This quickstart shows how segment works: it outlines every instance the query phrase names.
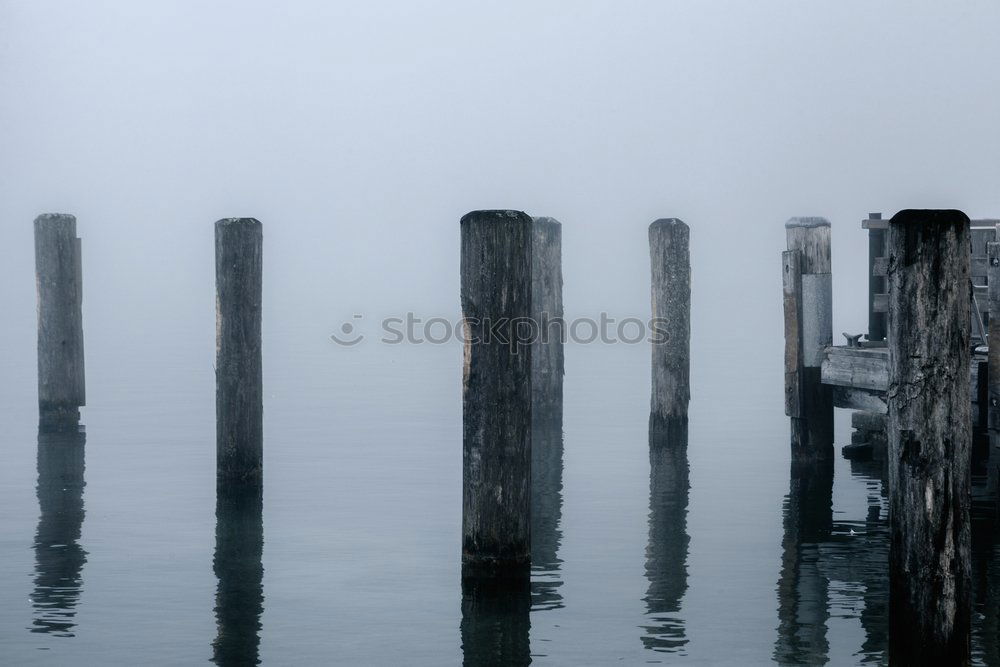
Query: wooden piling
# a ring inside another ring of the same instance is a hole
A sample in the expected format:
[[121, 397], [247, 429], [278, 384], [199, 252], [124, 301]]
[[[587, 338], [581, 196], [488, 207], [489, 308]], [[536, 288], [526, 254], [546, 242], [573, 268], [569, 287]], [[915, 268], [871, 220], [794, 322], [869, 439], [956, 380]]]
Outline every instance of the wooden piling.
[[473, 211], [461, 218], [461, 298], [464, 327], [463, 416], [463, 576], [529, 574], [530, 556], [530, 494], [532, 346], [519, 343], [522, 325], [531, 325], [533, 219], [518, 210]]
[[220, 482], [258, 482], [262, 477], [262, 378], [261, 343], [262, 227], [259, 221], [249, 218], [230, 218], [215, 222], [217, 311], [216, 402], [217, 444], [217, 477]]
[[785, 331], [786, 413], [790, 418], [792, 458], [799, 461], [827, 459], [833, 457], [833, 401], [831, 389], [821, 383], [820, 371], [824, 348], [832, 344], [832, 295], [830, 237], [830, 224], [825, 218], [811, 217], [791, 218], [785, 225], [788, 251], [783, 254], [783, 280]]
[[[1000, 241], [987, 243], [988, 260], [987, 265], [987, 282], [989, 298], [988, 352], [987, 418], [989, 431], [1000, 432]], [[1000, 239], [1000, 230], [998, 230], [998, 239]]]
[[[868, 335], [868, 341], [884, 341], [886, 336], [886, 314], [882, 312], [876, 312], [875, 305], [876, 295], [886, 294], [886, 278], [881, 275], [875, 275], [874, 266], [876, 260], [886, 256], [885, 247], [886, 230], [874, 228], [868, 230], [869, 240], [869, 264], [868, 277], [869, 293], [868, 310], [869, 314]], [[881, 220], [882, 216], [880, 212], [873, 212], [868, 215], [868, 220]]]
[[561, 412], [564, 370], [564, 345], [565, 326], [563, 318], [561, 255], [561, 224], [551, 217], [537, 217], [533, 219], [532, 274], [532, 316], [538, 326], [538, 336], [532, 350], [532, 390], [533, 414], [550, 414], [557, 405]]
[[74, 216], [63, 214], [42, 214], [34, 220], [38, 328], [37, 335], [39, 424], [46, 429], [75, 428], [80, 416], [79, 407], [85, 405], [85, 385], [82, 316], [82, 269], [80, 240], [76, 235], [76, 220]]
[[682, 220], [672, 218], [655, 220], [649, 227], [649, 239], [651, 263], [651, 296], [653, 321], [651, 406], [649, 422], [649, 434], [667, 434], [667, 439], [676, 441], [685, 440], [690, 396], [689, 376], [690, 372], [690, 302], [691, 280], [689, 228]]
[[970, 654], [971, 575], [969, 514], [971, 425], [970, 366], [970, 221], [963, 212], [951, 210], [903, 210], [890, 220], [887, 238], [889, 258], [889, 302], [888, 325], [890, 382], [888, 392], [889, 483], [890, 495], [890, 662], [899, 665], [969, 664]]

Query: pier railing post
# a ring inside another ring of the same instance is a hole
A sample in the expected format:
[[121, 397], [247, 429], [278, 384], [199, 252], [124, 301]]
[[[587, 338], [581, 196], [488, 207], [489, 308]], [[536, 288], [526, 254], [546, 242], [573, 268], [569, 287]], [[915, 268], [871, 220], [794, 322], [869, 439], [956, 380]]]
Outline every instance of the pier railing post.
[[530, 476], [532, 400], [532, 335], [523, 335], [532, 325], [531, 315], [533, 220], [522, 211], [474, 211], [461, 218], [461, 297], [464, 331], [463, 401], [463, 576], [493, 575], [520, 578], [530, 575]]
[[216, 382], [217, 478], [220, 483], [260, 483], [262, 476], [262, 411], [261, 304], [262, 276], [262, 227], [259, 221], [249, 218], [221, 219], [215, 223], [217, 331]]
[[989, 298], [988, 353], [988, 380], [987, 421], [989, 430], [994, 433], [1000, 432], [1000, 230], [998, 230], [998, 241], [987, 243], [988, 260], [987, 265], [987, 283]]
[[39, 424], [46, 429], [75, 428], [79, 418], [79, 407], [85, 405], [85, 385], [82, 316], [82, 268], [80, 240], [76, 235], [76, 220], [74, 216], [62, 214], [43, 214], [34, 220], [38, 327], [37, 336]]
[[903, 210], [890, 219], [888, 234], [889, 311], [888, 316], [889, 366], [888, 413], [890, 518], [890, 662], [901, 665], [968, 664], [970, 653], [971, 576], [969, 515], [971, 424], [970, 365], [970, 222], [962, 211]]
[[690, 394], [690, 307], [691, 289], [690, 234], [688, 225], [676, 218], [655, 220], [648, 228], [651, 264], [651, 300], [654, 329], [652, 333], [652, 374], [649, 434], [662, 434], [670, 441], [686, 440], [686, 435]]
[[791, 443], [793, 459], [801, 461], [825, 459], [833, 457], [833, 402], [831, 389], [821, 383], [821, 365], [825, 347], [832, 345], [832, 299], [830, 223], [825, 218], [811, 217], [791, 218], [785, 225], [788, 252], [783, 253], [783, 289], [785, 297], [786, 395], [786, 412], [791, 419]]

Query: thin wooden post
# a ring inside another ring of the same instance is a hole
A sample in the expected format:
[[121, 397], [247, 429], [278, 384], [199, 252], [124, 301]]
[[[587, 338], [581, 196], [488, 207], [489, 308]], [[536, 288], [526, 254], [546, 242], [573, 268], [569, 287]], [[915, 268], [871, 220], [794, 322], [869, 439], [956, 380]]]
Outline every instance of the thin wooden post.
[[887, 238], [889, 255], [889, 300], [888, 329], [890, 382], [888, 392], [890, 559], [890, 662], [901, 665], [969, 664], [970, 651], [971, 578], [969, 513], [971, 426], [970, 361], [970, 222], [963, 212], [952, 210], [903, 210], [890, 220]]
[[37, 217], [34, 222], [37, 297], [38, 303], [38, 393], [40, 426], [53, 429], [74, 428], [80, 417], [79, 408], [85, 404], [85, 384], [82, 315], [82, 269], [80, 240], [76, 235], [76, 220], [74, 216], [62, 214], [44, 214]]
[[833, 403], [831, 389], [821, 383], [820, 369], [826, 347], [832, 345], [832, 300], [830, 224], [826, 219], [817, 217], [791, 218], [785, 225], [788, 250], [797, 254], [797, 260], [787, 253], [783, 254], [783, 286], [785, 298], [786, 374], [786, 411], [791, 418], [791, 443], [793, 459], [800, 461], [833, 458]]
[[987, 273], [987, 281], [989, 296], [988, 364], [987, 415], [989, 431], [1000, 432], [1000, 241], [987, 243], [988, 260]]
[[[869, 293], [868, 310], [869, 314], [868, 341], [885, 341], [886, 329], [886, 313], [875, 311], [875, 294], [886, 294], [886, 280], [884, 276], [874, 276], [874, 265], [877, 258], [885, 257], [885, 237], [886, 233], [884, 229], [869, 229], [869, 266], [868, 275]], [[873, 212], [868, 215], [869, 220], [881, 220], [882, 216], [880, 212]]]
[[464, 322], [463, 417], [463, 575], [528, 576], [530, 561], [530, 495], [532, 350], [530, 334], [522, 337], [522, 325], [531, 326], [532, 256], [533, 220], [522, 211], [474, 211], [461, 218], [461, 299]]
[[551, 217], [537, 217], [533, 219], [532, 260], [532, 317], [537, 324], [538, 334], [532, 353], [532, 409], [534, 415], [550, 414], [555, 406], [559, 406], [561, 411], [564, 370], [564, 345], [565, 326], [563, 318], [561, 255], [561, 224]]
[[262, 477], [262, 411], [261, 308], [262, 268], [262, 227], [259, 221], [249, 218], [230, 218], [215, 222], [217, 311], [216, 402], [217, 444], [217, 477], [220, 483], [237, 482], [258, 483]]
[[648, 229], [651, 263], [652, 340], [652, 375], [649, 432], [667, 434], [667, 439], [674, 441], [686, 440], [686, 434], [690, 393], [690, 295], [691, 289], [690, 234], [688, 225], [676, 218], [655, 220]]

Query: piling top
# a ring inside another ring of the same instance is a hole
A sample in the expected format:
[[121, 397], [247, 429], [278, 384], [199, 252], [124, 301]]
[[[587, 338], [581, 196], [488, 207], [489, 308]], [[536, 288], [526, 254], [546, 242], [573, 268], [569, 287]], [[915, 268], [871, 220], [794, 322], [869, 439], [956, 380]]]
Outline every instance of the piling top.
[[45, 227], [53, 228], [69, 226], [75, 235], [76, 220], [75, 215], [59, 213], [43, 213], [36, 217], [34, 223], [37, 228]]
[[682, 227], [688, 230], [688, 225], [678, 218], [660, 218], [653, 222], [650, 226], [651, 229], [655, 227]]
[[830, 222], [824, 217], [791, 217], [785, 224], [785, 228], [806, 228], [829, 227], [831, 226]]
[[903, 224], [933, 224], [938, 225], [965, 224], [970, 222], [969, 218], [963, 211], [955, 209], [905, 209], [898, 212], [891, 218], [890, 223], [894, 225]]
[[536, 225], [547, 226], [561, 226], [561, 223], [556, 219], [551, 217], [543, 216], [533, 217], [533, 220]]
[[461, 226], [471, 222], [487, 222], [491, 221], [500, 222], [518, 221], [527, 222], [533, 222], [532, 218], [522, 211], [509, 209], [494, 209], [490, 210], [475, 210], [468, 213], [461, 218], [460, 222]]
[[215, 224], [216, 227], [261, 226], [260, 221], [254, 218], [225, 218], [218, 220]]

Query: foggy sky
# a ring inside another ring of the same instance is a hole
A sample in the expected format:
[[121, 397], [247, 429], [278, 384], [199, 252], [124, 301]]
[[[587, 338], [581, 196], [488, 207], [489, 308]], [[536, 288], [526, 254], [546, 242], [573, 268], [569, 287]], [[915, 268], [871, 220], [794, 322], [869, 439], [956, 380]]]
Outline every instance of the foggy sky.
[[694, 345], [748, 347], [765, 339], [780, 373], [780, 259], [787, 217], [819, 214], [833, 221], [834, 333], [866, 329], [866, 237], [859, 225], [868, 212], [915, 207], [957, 207], [974, 217], [1000, 216], [1000, 40], [1000, 5], [988, 2], [579, 2], [58, 2], [2, 0], [0, 4], [0, 230], [0, 304], [3, 308], [2, 363], [34, 352], [35, 303], [31, 222], [39, 212], [73, 212], [83, 241], [87, 357], [129, 331], [153, 349], [173, 335], [214, 335], [213, 222], [220, 217], [253, 216], [264, 222], [265, 348], [295, 326], [323, 338], [353, 312], [380, 316], [410, 309], [429, 315], [458, 315], [459, 217], [476, 208], [513, 208], [562, 220], [566, 315], [649, 316], [647, 224], [660, 217], [682, 217], [692, 228]]

